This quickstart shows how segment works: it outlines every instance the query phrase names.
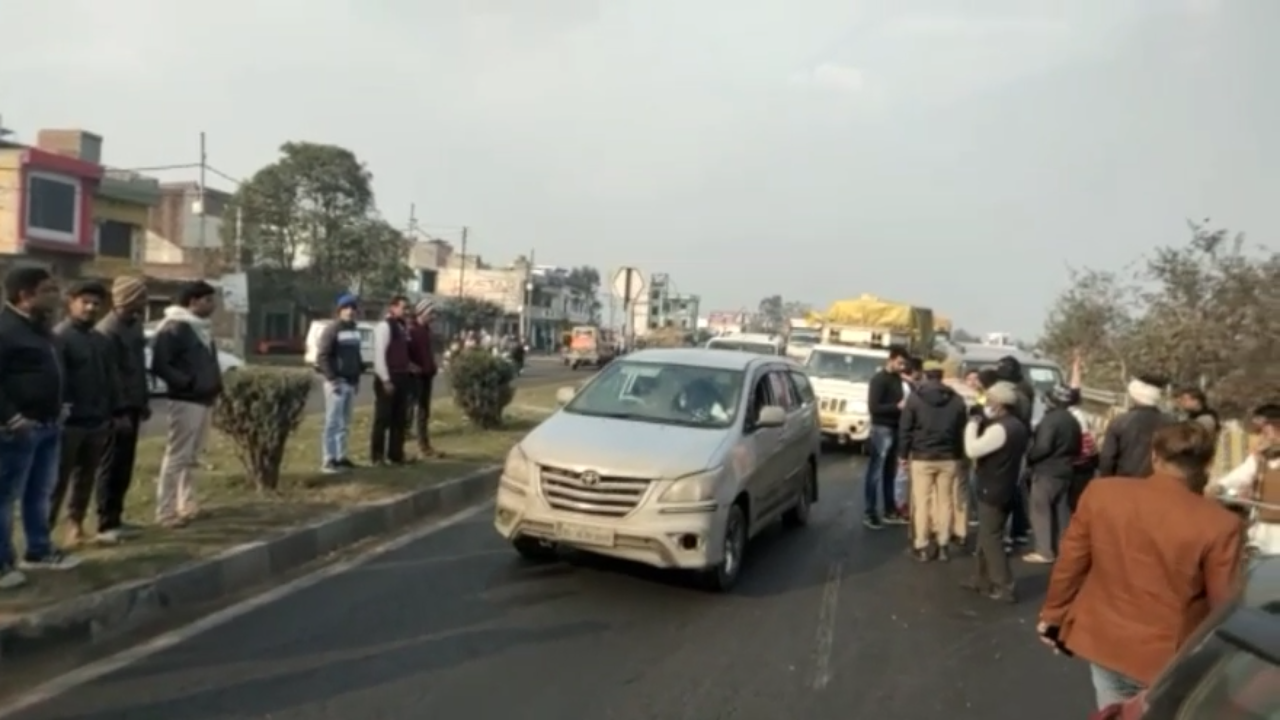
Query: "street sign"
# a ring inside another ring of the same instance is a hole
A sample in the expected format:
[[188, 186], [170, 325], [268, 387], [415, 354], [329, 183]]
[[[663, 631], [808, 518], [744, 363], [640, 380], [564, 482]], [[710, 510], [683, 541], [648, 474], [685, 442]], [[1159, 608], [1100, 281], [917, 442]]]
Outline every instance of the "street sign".
[[223, 306], [224, 310], [234, 314], [247, 314], [249, 310], [249, 296], [247, 284], [247, 277], [245, 273], [234, 273], [221, 276], [219, 282], [222, 292]]
[[622, 267], [614, 272], [611, 284], [613, 295], [625, 303], [632, 303], [642, 297], [646, 289], [646, 282], [641, 271], [633, 267]]

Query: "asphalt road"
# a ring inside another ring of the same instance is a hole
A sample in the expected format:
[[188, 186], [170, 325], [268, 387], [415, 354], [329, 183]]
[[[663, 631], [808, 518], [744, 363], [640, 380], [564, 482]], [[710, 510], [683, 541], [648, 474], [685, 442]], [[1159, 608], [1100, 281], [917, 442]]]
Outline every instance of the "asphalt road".
[[341, 574], [18, 715], [23, 720], [220, 720], [225, 719], [328, 720], [512, 718], [518, 720], [813, 720], [860, 718], [891, 720], [1078, 720], [1088, 715], [1092, 695], [1083, 663], [1053, 656], [1032, 637], [1035, 615], [1046, 571], [1019, 564], [1025, 601], [1016, 607], [994, 603], [958, 588], [971, 559], [920, 566], [904, 554], [905, 530], [866, 531], [859, 523], [858, 461], [845, 457], [828, 460], [822, 472], [822, 496], [810, 527], [795, 532], [771, 531], [752, 544], [747, 573], [732, 596], [707, 595], [674, 577], [617, 562], [583, 558], [545, 567], [524, 566], [494, 533], [486, 512]]
[[[537, 356], [530, 358], [522, 375], [516, 382], [516, 386], [549, 383], [559, 380], [570, 381], [586, 379], [590, 375], [586, 370], [573, 371], [564, 367], [558, 357]], [[152, 400], [152, 418], [142, 425], [143, 436], [163, 433], [166, 426], [166, 401], [162, 399]], [[357, 406], [371, 405], [373, 401], [372, 375], [364, 375], [356, 398]], [[323, 388], [321, 383], [317, 382], [307, 405], [307, 413], [321, 413], [324, 407]], [[448, 397], [449, 392], [446, 375], [442, 373], [433, 385], [433, 397]]]

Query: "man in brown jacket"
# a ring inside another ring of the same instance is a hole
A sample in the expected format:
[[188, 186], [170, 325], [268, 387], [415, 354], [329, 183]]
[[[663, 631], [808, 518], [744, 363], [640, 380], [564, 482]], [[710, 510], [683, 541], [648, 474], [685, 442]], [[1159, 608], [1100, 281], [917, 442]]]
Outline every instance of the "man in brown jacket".
[[1142, 480], [1115, 477], [1095, 479], [1086, 490], [1062, 540], [1037, 630], [1046, 642], [1089, 661], [1099, 709], [1126, 700], [1148, 686], [1210, 611], [1228, 602], [1236, 591], [1242, 564], [1244, 528], [1239, 518], [1202, 494], [1217, 440], [1203, 425], [1189, 420], [1159, 428], [1152, 439], [1153, 474]]

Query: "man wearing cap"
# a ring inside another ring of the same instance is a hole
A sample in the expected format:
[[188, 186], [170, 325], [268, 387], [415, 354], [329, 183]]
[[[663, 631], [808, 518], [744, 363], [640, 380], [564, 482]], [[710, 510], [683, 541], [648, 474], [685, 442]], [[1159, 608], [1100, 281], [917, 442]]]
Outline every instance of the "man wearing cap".
[[111, 289], [112, 308], [98, 323], [94, 330], [107, 341], [109, 367], [119, 391], [119, 402], [115, 408], [113, 424], [105, 445], [102, 460], [96, 472], [97, 537], [104, 542], [113, 542], [138, 530], [123, 519], [124, 503], [133, 478], [140, 425], [150, 418], [150, 393], [146, 365], [146, 341], [142, 324], [148, 298], [146, 285], [142, 279], [135, 277], [119, 277], [114, 280]]
[[348, 293], [338, 297], [335, 320], [325, 327], [317, 343], [316, 369], [324, 378], [325, 417], [322, 433], [322, 472], [329, 474], [356, 467], [349, 457], [349, 430], [355, 398], [363, 370], [360, 335], [355, 319], [358, 302], [356, 296]]
[[[110, 364], [109, 340], [93, 330], [100, 308], [105, 302], [107, 291], [101, 283], [77, 282], [68, 291], [67, 317], [54, 328], [64, 370], [65, 400], [69, 407], [64, 423], [58, 477], [51, 496], [49, 522], [51, 528], [56, 528], [63, 503], [67, 503], [67, 543], [73, 546], [87, 539], [84, 523], [117, 408], [120, 404], [117, 377]], [[115, 541], [114, 537], [106, 533], [102, 541]]]
[[408, 302], [404, 296], [394, 296], [388, 305], [386, 317], [374, 326], [373, 347], [374, 390], [375, 398], [370, 457], [375, 464], [401, 464], [405, 463], [404, 446], [408, 410], [415, 380], [408, 331], [404, 318]]
[[413, 403], [414, 429], [420, 456], [425, 458], [439, 455], [431, 446], [429, 438], [429, 424], [434, 380], [438, 367], [435, 356], [434, 340], [431, 325], [435, 312], [434, 300], [424, 297], [415, 304], [413, 316], [408, 323], [410, 350], [413, 368], [416, 378]]

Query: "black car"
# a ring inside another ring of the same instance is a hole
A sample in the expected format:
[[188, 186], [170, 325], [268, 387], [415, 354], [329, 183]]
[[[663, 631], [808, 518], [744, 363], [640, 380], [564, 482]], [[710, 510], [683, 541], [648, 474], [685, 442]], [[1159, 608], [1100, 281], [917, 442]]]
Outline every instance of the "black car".
[[1223, 608], [1206, 620], [1155, 682], [1141, 701], [1144, 709], [1137, 717], [1145, 720], [1280, 720], [1280, 556], [1254, 559], [1238, 601]]

